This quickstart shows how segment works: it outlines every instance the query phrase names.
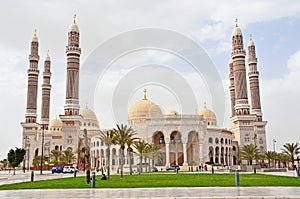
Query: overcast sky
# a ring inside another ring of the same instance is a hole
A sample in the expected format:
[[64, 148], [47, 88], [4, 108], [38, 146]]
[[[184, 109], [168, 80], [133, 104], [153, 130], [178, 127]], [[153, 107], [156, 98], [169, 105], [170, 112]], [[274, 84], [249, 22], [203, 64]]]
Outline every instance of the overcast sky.
[[[187, 114], [193, 114], [201, 109], [205, 101], [210, 109], [214, 110], [218, 118], [218, 122], [221, 127], [230, 128], [228, 94], [228, 66], [231, 50], [231, 34], [236, 17], [243, 33], [245, 49], [251, 33], [256, 45], [260, 78], [262, 108], [264, 120], [268, 121], [267, 128], [267, 142], [269, 150], [273, 149], [272, 139], [277, 139], [276, 148], [278, 152], [285, 142], [300, 142], [300, 133], [297, 127], [299, 117], [300, 85], [299, 81], [300, 77], [300, 1], [292, 0], [263, 1], [259, 0], [245, 1], [173, 1], [145, 1], [141, 0], [133, 1], [97, 1], [71, 0], [61, 1], [57, 0], [47, 1], [30, 0], [26, 1], [1, 1], [0, 14], [1, 31], [0, 36], [0, 60], [1, 124], [0, 159], [5, 158], [9, 149], [13, 147], [20, 147], [22, 140], [22, 129], [20, 124], [24, 119], [26, 105], [27, 77], [29, 45], [35, 29], [40, 43], [39, 53], [41, 58], [39, 64], [41, 78], [44, 58], [48, 49], [52, 62], [51, 120], [64, 111], [66, 63], [65, 48], [67, 44], [67, 33], [75, 13], [80, 32], [80, 45], [82, 49], [81, 61], [82, 65], [94, 59], [104, 46], [117, 41], [120, 37], [125, 40], [128, 32], [137, 32], [142, 29], [166, 30], [170, 36], [170, 41], [179, 35], [183, 36], [187, 41], [194, 42], [207, 53], [203, 56], [211, 60], [212, 66], [206, 65], [198, 71], [177, 54], [168, 51], [155, 49], [144, 49], [123, 54], [111, 62], [107, 70], [98, 75], [92, 102], [85, 100], [80, 101], [81, 107], [87, 106], [93, 108], [98, 116], [102, 128], [112, 128], [116, 122], [124, 122], [125, 111], [119, 114], [118, 110], [125, 110], [142, 98], [144, 88], [148, 88], [148, 98], [159, 105], [166, 114], [171, 108]], [[211, 87], [203, 69], [209, 67], [214, 68], [215, 77], [219, 79], [222, 85], [215, 86], [223, 92], [217, 92]], [[125, 84], [129, 88], [127, 98], [115, 100], [125, 82], [136, 82], [136, 86]], [[185, 109], [186, 99], [173, 88], [174, 84], [178, 90], [190, 91], [185, 94], [193, 99], [191, 105]], [[140, 75], [154, 78], [153, 82], [149, 80], [144, 82], [139, 79]], [[119, 45], [115, 45], [108, 49], [109, 54], [118, 51]], [[153, 71], [166, 76], [167, 81], [155, 78], [159, 78]], [[157, 40], [148, 35], [149, 40]], [[41, 94], [38, 98], [40, 107]], [[221, 96], [216, 98], [214, 92]], [[38, 106], [38, 117], [41, 111]], [[101, 54], [98, 59], [103, 59]], [[40, 77], [39, 84], [43, 81]], [[135, 81], [131, 81], [133, 76]]]

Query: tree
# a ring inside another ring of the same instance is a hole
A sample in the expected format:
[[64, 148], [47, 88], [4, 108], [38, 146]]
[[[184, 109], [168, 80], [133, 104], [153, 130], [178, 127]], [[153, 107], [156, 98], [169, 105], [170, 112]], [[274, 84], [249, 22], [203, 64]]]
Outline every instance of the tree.
[[298, 143], [286, 143], [281, 150], [282, 150], [282, 152], [290, 156], [290, 160], [292, 163], [293, 166], [294, 164], [295, 156], [299, 154], [300, 152], [300, 147]]
[[52, 150], [50, 154], [50, 162], [54, 164], [59, 164], [60, 162], [60, 160], [62, 156], [62, 152], [58, 150]]
[[[41, 162], [41, 157], [42, 156], [38, 155], [34, 157], [32, 164], [35, 166], [40, 164]], [[43, 158], [42, 163], [45, 164], [46, 158], [44, 155]]]
[[99, 137], [100, 140], [105, 144], [107, 148], [106, 153], [107, 153], [106, 156], [108, 160], [107, 161], [107, 178], [109, 181], [110, 177], [110, 148], [113, 143], [114, 135], [114, 131], [112, 130], [108, 130], [110, 131], [102, 132], [101, 133]]
[[146, 152], [146, 150], [148, 143], [147, 144], [144, 140], [140, 140], [138, 141], [134, 141], [133, 145], [136, 150], [136, 152], [135, 152], [139, 157], [140, 161], [139, 162], [139, 172], [142, 172], [143, 168], [142, 170], [142, 164], [143, 158]]
[[15, 175], [15, 167], [19, 166], [20, 163], [24, 160], [24, 156], [26, 152], [26, 150], [22, 148], [18, 148], [16, 147], [15, 151], [14, 149], [10, 149], [10, 150], [7, 155], [7, 159], [11, 167], [13, 167], [13, 175]]
[[[266, 151], [264, 154], [266, 158], [268, 161], [269, 169], [271, 166], [271, 160], [274, 162], [275, 158], [276, 160], [277, 153], [274, 151]], [[273, 167], [274, 166], [276, 165], [273, 163]]]
[[66, 161], [68, 163], [72, 163], [72, 160], [73, 162], [76, 158], [73, 152], [67, 149], [68, 150], [64, 150], [62, 154], [62, 159]]
[[[148, 144], [146, 148], [147, 153], [147, 157], [151, 160], [152, 169], [149, 169], [149, 171], [153, 171], [152, 170], [155, 165], [154, 166], [154, 161], [158, 151], [160, 148], [159, 146], [152, 144]], [[150, 167], [150, 164], [149, 165]]]
[[278, 157], [279, 165], [281, 164], [279, 163], [283, 163], [283, 166], [286, 167], [287, 167], [288, 163], [290, 160], [290, 156], [288, 154], [284, 153], [279, 153], [277, 157]]
[[135, 134], [136, 134], [134, 130], [130, 127], [128, 129], [127, 125], [126, 125], [120, 124], [122, 125], [117, 125], [117, 126], [116, 130], [115, 128], [113, 129], [114, 133], [113, 144], [118, 145], [119, 145], [120, 149], [121, 149], [121, 153], [120, 155], [121, 159], [120, 170], [120, 174], [121, 178], [123, 177], [123, 173], [124, 155], [124, 150], [127, 143], [129, 139], [132, 139]]
[[249, 165], [252, 165], [252, 161], [257, 158], [259, 153], [259, 149], [257, 148], [258, 147], [252, 144], [248, 144], [250, 145], [245, 145], [243, 146], [240, 154], [240, 158], [243, 160], [247, 160]]

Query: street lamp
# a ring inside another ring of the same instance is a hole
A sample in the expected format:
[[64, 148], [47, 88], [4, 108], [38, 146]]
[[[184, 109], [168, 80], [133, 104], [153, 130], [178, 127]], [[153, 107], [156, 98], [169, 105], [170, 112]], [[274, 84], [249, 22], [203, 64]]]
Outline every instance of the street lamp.
[[273, 150], [275, 153], [275, 146], [276, 140], [275, 139], [271, 140], [273, 141]]
[[45, 128], [43, 124], [42, 125], [42, 144], [41, 148], [42, 146], [41, 150], [42, 148], [41, 152], [41, 156], [40, 169], [40, 174], [42, 174], [43, 168], [42, 169], [43, 163], [43, 157], [44, 153], [43, 155], [44, 151], [43, 148], [44, 150], [44, 130]]

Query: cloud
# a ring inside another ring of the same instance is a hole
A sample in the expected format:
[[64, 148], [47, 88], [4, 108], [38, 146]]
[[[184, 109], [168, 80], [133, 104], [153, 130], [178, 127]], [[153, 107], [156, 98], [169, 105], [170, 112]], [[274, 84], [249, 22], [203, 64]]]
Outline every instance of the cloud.
[[284, 143], [289, 142], [300, 142], [300, 136], [298, 131], [296, 127], [298, 126], [298, 114], [300, 111], [299, 100], [300, 102], [300, 92], [299, 94], [300, 86], [299, 82], [300, 76], [300, 50], [290, 56], [286, 67], [287, 73], [282, 76], [282, 78], [267, 80], [263, 80], [261, 84], [261, 95], [263, 100], [262, 103], [263, 111], [265, 120], [269, 121], [267, 125], [268, 148], [273, 148], [271, 140], [274, 138], [277, 142], [278, 149], [283, 146]]

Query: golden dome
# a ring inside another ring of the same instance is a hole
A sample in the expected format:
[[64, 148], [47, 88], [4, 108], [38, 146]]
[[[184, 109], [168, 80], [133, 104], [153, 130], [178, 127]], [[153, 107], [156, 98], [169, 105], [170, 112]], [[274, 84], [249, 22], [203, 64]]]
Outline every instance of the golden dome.
[[147, 99], [146, 94], [146, 90], [144, 90], [144, 99], [141, 101], [133, 105], [129, 110], [128, 115], [128, 119], [130, 120], [142, 118], [157, 117], [162, 116], [162, 112], [159, 106], [152, 102]]
[[83, 118], [83, 119], [87, 120], [91, 120], [98, 121], [96, 114], [91, 110], [86, 107], [87, 108], [81, 109], [80, 109], [79, 113]]
[[216, 125], [216, 117], [214, 112], [209, 109], [206, 108], [206, 103], [204, 103], [204, 107], [200, 110], [199, 115], [202, 115], [204, 119], [205, 120], [209, 122], [209, 125]]
[[61, 128], [62, 127], [62, 123], [61, 120], [57, 119], [54, 119], [50, 122], [49, 127], [50, 128], [57, 127]]

